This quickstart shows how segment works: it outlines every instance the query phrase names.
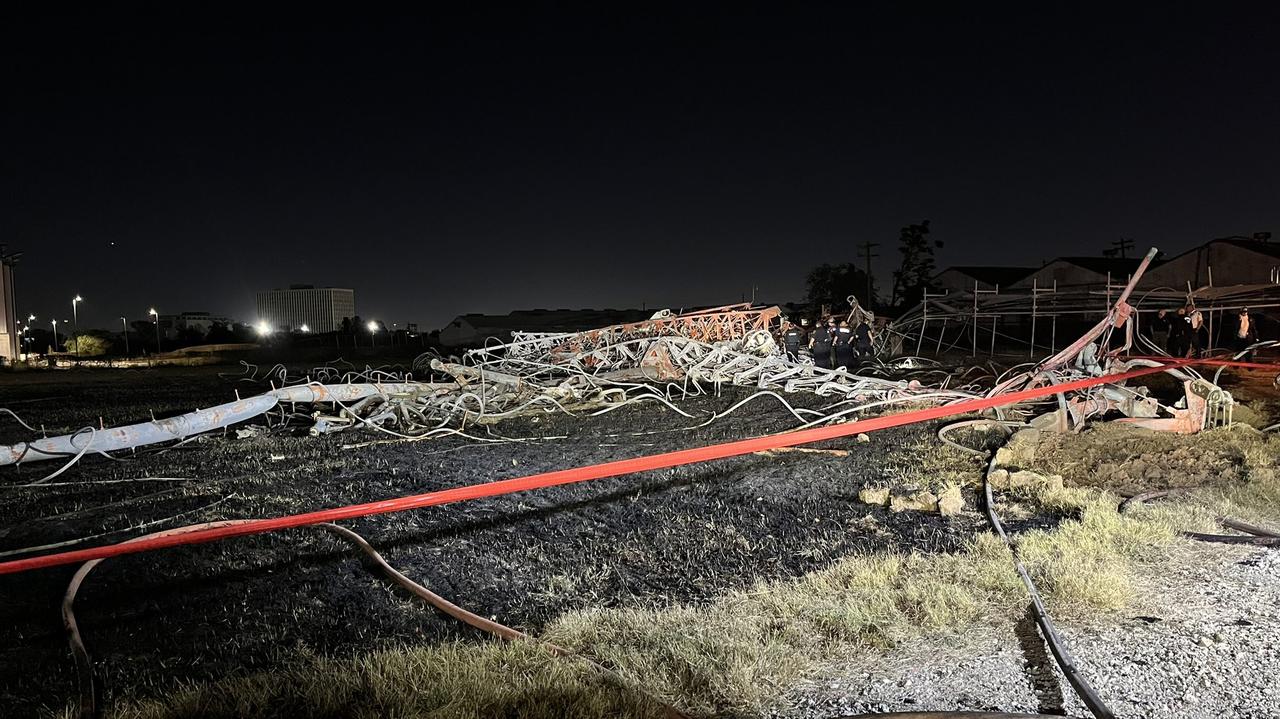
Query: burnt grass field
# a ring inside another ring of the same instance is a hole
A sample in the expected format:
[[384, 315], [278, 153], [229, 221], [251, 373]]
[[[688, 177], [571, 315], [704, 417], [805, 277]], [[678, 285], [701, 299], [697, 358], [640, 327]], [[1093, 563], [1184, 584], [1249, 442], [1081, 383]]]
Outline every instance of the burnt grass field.
[[[865, 484], [898, 485], [918, 472], [918, 447], [935, 444], [936, 423], [877, 432], [866, 443], [840, 439], [824, 446], [852, 450], [848, 455], [801, 453], [746, 457], [346, 522], [405, 574], [470, 610], [536, 634], [551, 617], [575, 608], [701, 602], [756, 581], [802, 575], [847, 555], [882, 550], [950, 552], [985, 526], [973, 510], [950, 518], [862, 505], [856, 495]], [[491, 428], [493, 434], [527, 441], [489, 444], [456, 438], [344, 448], [381, 437], [365, 430], [311, 438], [300, 428], [238, 439], [233, 431], [118, 460], [89, 455], [50, 484], [20, 488], [61, 466], [57, 461], [2, 468], [0, 480], [0, 552], [100, 534], [81, 548], [200, 521], [273, 516], [411, 494], [782, 431], [799, 423], [777, 400], [763, 396], [706, 427], [685, 430], [751, 393], [728, 387], [721, 395], [690, 398], [679, 405], [698, 419], [687, 419], [656, 403], [639, 403], [592, 419], [552, 414], [506, 421]], [[309, 651], [341, 656], [394, 645], [489, 639], [441, 614], [370, 572], [358, 551], [320, 529], [302, 529], [108, 560], [89, 575], [74, 604], [85, 641], [98, 669], [106, 696], [160, 696], [183, 682], [272, 667]], [[269, 389], [210, 369], [29, 372], [0, 376], [0, 403], [51, 434], [170, 416]], [[74, 566], [0, 578], [0, 704], [6, 717], [58, 712], [76, 697], [75, 672], [58, 610]], [[26, 440], [30, 433], [3, 416], [0, 442]], [[787, 398], [798, 406], [821, 407], [829, 400], [798, 394]], [[188, 481], [123, 481], [148, 477], [181, 478]]]

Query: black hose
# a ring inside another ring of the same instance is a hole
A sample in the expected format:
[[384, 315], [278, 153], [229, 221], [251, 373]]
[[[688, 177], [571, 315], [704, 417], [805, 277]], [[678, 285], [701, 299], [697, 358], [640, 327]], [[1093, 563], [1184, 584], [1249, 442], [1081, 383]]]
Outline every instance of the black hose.
[[994, 454], [989, 462], [988, 471], [983, 480], [985, 512], [989, 521], [996, 532], [1012, 551], [1015, 569], [1030, 595], [1032, 602], [1032, 614], [1054, 657], [1067, 680], [1085, 705], [1097, 719], [1114, 719], [1115, 715], [1077, 669], [1074, 659], [1059, 635], [1028, 572], [1018, 558], [1016, 546], [1005, 531], [995, 511], [992, 489], [987, 477], [994, 469], [995, 461]]
[[[1217, 520], [1222, 526], [1245, 533], [1244, 535], [1229, 535], [1184, 531], [1179, 531], [1180, 535], [1201, 541], [1213, 543], [1238, 544], [1280, 548], [1280, 532], [1246, 522], [1227, 516], [1218, 516]], [[1123, 500], [1118, 507], [1118, 512], [1123, 513], [1133, 506], [1152, 500], [1186, 493], [1190, 488], [1175, 488], [1173, 489], [1155, 490], [1134, 495]]]

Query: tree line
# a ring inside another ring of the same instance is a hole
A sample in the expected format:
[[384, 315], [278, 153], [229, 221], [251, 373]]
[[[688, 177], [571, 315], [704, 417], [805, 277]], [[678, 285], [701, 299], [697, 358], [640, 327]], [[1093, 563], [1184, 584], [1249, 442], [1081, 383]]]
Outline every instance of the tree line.
[[835, 264], [822, 264], [809, 271], [806, 280], [806, 303], [815, 312], [824, 313], [848, 306], [847, 297], [855, 296], [860, 306], [880, 312], [895, 312], [915, 305], [921, 302], [932, 278], [936, 273], [934, 250], [943, 246], [942, 241], [929, 239], [930, 223], [927, 219], [915, 224], [911, 224], [901, 228], [897, 244], [900, 260], [898, 268], [893, 271], [891, 291], [887, 298], [878, 294], [873, 277], [869, 278], [865, 270], [850, 262]]

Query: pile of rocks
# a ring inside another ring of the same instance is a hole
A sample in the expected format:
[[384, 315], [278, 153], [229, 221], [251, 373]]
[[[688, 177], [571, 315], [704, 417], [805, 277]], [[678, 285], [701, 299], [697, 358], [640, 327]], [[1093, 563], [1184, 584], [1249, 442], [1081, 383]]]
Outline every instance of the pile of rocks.
[[866, 504], [889, 507], [891, 512], [914, 511], [936, 513], [946, 516], [958, 515], [966, 505], [959, 485], [950, 485], [937, 495], [927, 490], [903, 490], [896, 493], [887, 487], [866, 487], [859, 491], [859, 500]]

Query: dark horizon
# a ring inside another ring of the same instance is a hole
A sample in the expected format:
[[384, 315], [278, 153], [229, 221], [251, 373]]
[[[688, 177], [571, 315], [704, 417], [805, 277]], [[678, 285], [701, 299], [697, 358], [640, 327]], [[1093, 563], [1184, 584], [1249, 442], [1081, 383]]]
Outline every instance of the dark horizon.
[[534, 308], [675, 307], [735, 302], [757, 287], [764, 302], [800, 300], [806, 270], [823, 262], [858, 262], [858, 243], [879, 242], [876, 273], [882, 289], [898, 259], [894, 244], [901, 226], [930, 219], [940, 267], [957, 264], [1036, 265], [1060, 255], [1098, 255], [1122, 236], [1173, 255], [1216, 237], [1280, 230], [1276, 10], [1165, 16], [1146, 11], [903, 12], [827, 6], [776, 13], [734, 6], [614, 14], [611, 8], [558, 14], [493, 10], [354, 21], [346, 17], [94, 12], [24, 16], [5, 10], [9, 106], [2, 123], [11, 142], [0, 241], [25, 254], [16, 276], [20, 314], [70, 319], [72, 296], [82, 294], [81, 328], [118, 326], [119, 318], [203, 310], [252, 322], [254, 291], [298, 283], [354, 288], [360, 316], [435, 330], [457, 314]]

